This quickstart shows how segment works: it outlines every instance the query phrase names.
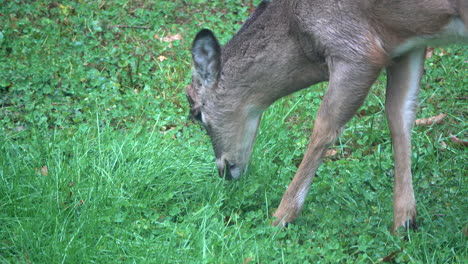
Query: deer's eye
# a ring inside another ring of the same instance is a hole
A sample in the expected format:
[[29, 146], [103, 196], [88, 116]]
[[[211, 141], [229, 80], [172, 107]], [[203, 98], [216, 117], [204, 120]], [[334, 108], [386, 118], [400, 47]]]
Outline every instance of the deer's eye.
[[201, 111], [198, 111], [194, 118], [198, 121], [202, 122], [202, 115]]
[[197, 108], [191, 108], [190, 110], [190, 114], [191, 118], [192, 118], [197, 121], [202, 121], [202, 116], [201, 111], [199, 107], [195, 107]]

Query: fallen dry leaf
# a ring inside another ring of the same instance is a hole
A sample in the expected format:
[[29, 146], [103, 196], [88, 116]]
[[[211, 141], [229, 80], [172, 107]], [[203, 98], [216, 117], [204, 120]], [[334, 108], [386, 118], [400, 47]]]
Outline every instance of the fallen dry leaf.
[[251, 262], [252, 258], [248, 257], [247, 257], [243, 263], [243, 264], [247, 264], [247, 263]]
[[454, 142], [456, 144], [462, 145], [464, 146], [468, 146], [468, 141], [458, 139], [457, 137], [451, 134], [450, 137], [453, 143]]
[[443, 57], [441, 56], [449, 55], [449, 51], [448, 53], [445, 49], [439, 48], [439, 51], [438, 56]]
[[443, 141], [441, 141], [441, 151], [445, 151], [447, 148], [447, 144]]
[[358, 118], [359, 117], [362, 117], [367, 116], [367, 112], [366, 109], [363, 109], [357, 113]]
[[438, 124], [442, 122], [442, 121], [447, 115], [443, 113], [441, 113], [441, 114], [427, 118], [421, 119], [417, 119], [415, 122], [416, 125], [419, 126], [428, 126], [434, 124]]
[[382, 261], [383, 262], [394, 262], [397, 254], [398, 254], [398, 253], [403, 251], [403, 249], [399, 250], [393, 252], [389, 255], [383, 258]]
[[426, 57], [427, 59], [432, 57], [434, 50], [434, 48], [432, 47], [428, 47], [426, 51]]
[[180, 40], [182, 39], [182, 35], [179, 33], [178, 33], [174, 35], [169, 34], [161, 39], [165, 42], [171, 42], [175, 41]]
[[49, 166], [45, 165], [44, 166], [40, 168], [36, 168], [35, 171], [39, 174], [44, 176], [48, 176], [48, 167]]
[[160, 133], [164, 134], [164, 135], [171, 131], [175, 129], [175, 127], [170, 127], [164, 130], [165, 131], [160, 131]]
[[325, 155], [325, 157], [330, 157], [335, 156], [338, 152], [334, 149], [331, 149], [327, 150], [327, 151]]
[[173, 35], [169, 33], [169, 34], [165, 35], [167, 36], [162, 37], [158, 34], [155, 34], [153, 38], [155, 39], [159, 39], [160, 41], [167, 42], [169, 43], [169, 47], [172, 48], [172, 42], [175, 41], [182, 40], [183, 38], [181, 34], [179, 33]]
[[162, 56], [158, 56], [157, 59], [161, 62], [167, 59], [167, 57], [160, 55]]
[[251, 15], [255, 10], [255, 7], [253, 3], [253, 0], [250, 0], [249, 7], [249, 11]]

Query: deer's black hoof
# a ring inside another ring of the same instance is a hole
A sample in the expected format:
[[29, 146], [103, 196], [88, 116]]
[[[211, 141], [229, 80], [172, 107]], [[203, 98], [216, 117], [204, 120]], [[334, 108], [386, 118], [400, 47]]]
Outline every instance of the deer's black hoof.
[[407, 220], [404, 224], [405, 231], [406, 230], [415, 230], [413, 231], [417, 230], [417, 224], [415, 219], [409, 219], [411, 220]]

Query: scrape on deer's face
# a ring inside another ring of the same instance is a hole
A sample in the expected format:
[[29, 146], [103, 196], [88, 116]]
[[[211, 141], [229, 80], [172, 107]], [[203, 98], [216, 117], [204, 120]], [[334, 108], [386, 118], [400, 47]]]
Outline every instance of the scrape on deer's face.
[[238, 179], [246, 170], [247, 164], [250, 157], [261, 116], [261, 111], [241, 102], [229, 88], [230, 83], [226, 81], [222, 71], [221, 48], [213, 33], [205, 29], [198, 33], [192, 45], [193, 68], [192, 75], [192, 83], [187, 88], [186, 93], [190, 106], [191, 117], [199, 122], [206, 130], [211, 139], [216, 158], [216, 163], [220, 176], [229, 179]]

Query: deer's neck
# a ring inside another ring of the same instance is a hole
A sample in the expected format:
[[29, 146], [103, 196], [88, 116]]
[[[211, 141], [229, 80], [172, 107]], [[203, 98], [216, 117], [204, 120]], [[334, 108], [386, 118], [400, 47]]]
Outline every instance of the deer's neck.
[[315, 83], [326, 80], [328, 72], [324, 63], [311, 61], [304, 53], [292, 27], [288, 7], [283, 5], [282, 1], [275, 1], [267, 6], [261, 13], [250, 21], [248, 25], [243, 27], [223, 49], [223, 69], [220, 77], [225, 79], [223, 83], [229, 83], [231, 87], [223, 87], [222, 92], [230, 98], [242, 104], [248, 104], [260, 108], [266, 108], [275, 101], [282, 97], [307, 87]]

